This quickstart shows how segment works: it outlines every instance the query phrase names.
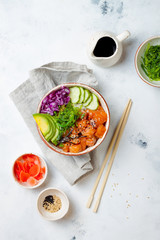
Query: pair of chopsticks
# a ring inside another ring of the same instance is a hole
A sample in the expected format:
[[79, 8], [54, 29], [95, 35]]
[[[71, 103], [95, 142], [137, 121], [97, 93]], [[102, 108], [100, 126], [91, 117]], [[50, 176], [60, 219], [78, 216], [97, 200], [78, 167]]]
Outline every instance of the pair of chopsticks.
[[[91, 205], [94, 198], [95, 193], [97, 188], [103, 172], [108, 160], [110, 154], [112, 149], [113, 148], [112, 154], [109, 162], [107, 168], [101, 188], [96, 202], [94, 207], [93, 212], [97, 212], [99, 206], [104, 190], [108, 177], [110, 173], [111, 168], [116, 154], [120, 141], [121, 138], [129, 115], [132, 103], [131, 99], [130, 99], [124, 111], [116, 129], [113, 136], [108, 148], [105, 158], [103, 162], [100, 170], [94, 185], [90, 196], [87, 203], [86, 207], [89, 208], [90, 208]], [[114, 146], [114, 148], [112, 147]]]

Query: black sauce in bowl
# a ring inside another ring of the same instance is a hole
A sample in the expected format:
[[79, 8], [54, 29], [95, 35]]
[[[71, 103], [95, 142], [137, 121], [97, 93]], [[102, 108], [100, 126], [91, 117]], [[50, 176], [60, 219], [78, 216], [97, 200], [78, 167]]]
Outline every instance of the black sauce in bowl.
[[95, 47], [93, 52], [94, 56], [99, 57], [109, 57], [113, 55], [116, 50], [116, 44], [114, 40], [112, 38], [108, 37], [103, 37], [99, 39]]

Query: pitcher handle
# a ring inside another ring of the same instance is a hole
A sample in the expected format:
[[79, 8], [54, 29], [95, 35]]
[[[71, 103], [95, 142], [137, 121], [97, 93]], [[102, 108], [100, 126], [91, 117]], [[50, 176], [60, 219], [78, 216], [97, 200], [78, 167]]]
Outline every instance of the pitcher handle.
[[117, 36], [117, 38], [120, 42], [126, 39], [130, 36], [130, 32], [127, 30]]

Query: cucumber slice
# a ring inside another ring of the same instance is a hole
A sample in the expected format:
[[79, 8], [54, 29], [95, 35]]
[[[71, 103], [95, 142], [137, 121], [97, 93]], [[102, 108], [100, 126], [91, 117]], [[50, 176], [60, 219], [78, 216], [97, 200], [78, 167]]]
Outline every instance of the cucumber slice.
[[90, 96], [91, 94], [91, 92], [87, 89], [85, 89], [85, 91], [84, 102], [86, 102]]
[[88, 106], [86, 107], [91, 110], [96, 110], [97, 109], [99, 105], [99, 101], [97, 96], [96, 95], [92, 93], [92, 100]]
[[81, 91], [79, 87], [71, 87], [70, 90], [70, 94], [69, 95], [71, 99], [71, 102], [74, 103], [78, 103], [79, 100], [81, 95]]
[[84, 88], [80, 87], [79, 86], [81, 93], [80, 98], [78, 102], [78, 103], [82, 103], [84, 101], [84, 97], [85, 93]]
[[91, 94], [87, 101], [84, 103], [83, 104], [84, 107], [87, 107], [91, 102], [93, 97], [92, 94]]
[[82, 104], [76, 103], [78, 104], [74, 104], [74, 107], [78, 107], [79, 108], [83, 107], [83, 102]]

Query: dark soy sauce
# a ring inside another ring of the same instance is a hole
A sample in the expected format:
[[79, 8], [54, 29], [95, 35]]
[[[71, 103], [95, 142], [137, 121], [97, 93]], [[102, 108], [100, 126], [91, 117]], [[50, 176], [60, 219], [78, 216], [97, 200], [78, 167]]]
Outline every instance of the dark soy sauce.
[[94, 49], [93, 54], [97, 57], [109, 57], [113, 55], [116, 50], [116, 44], [114, 40], [112, 38], [108, 37], [103, 37], [99, 39]]

